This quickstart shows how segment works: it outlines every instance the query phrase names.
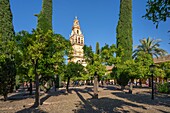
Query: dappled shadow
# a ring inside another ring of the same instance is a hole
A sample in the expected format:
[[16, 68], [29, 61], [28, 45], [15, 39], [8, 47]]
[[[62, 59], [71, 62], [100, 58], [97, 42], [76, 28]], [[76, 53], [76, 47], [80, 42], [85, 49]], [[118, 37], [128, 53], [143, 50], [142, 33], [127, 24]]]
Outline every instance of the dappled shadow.
[[112, 94], [118, 97], [127, 99], [131, 101], [144, 104], [155, 105], [161, 105], [165, 106], [170, 107], [170, 98], [156, 97], [156, 95], [154, 100], [151, 100], [151, 94], [145, 93], [147, 94], [127, 94], [123, 92], [112, 92]]
[[42, 106], [43, 102], [44, 102], [49, 98], [52, 96], [66, 95], [67, 95], [66, 90], [64, 89], [56, 91], [46, 93], [46, 95], [40, 99], [40, 103]]
[[[61, 90], [59, 90], [55, 92], [49, 92], [44, 95], [42, 95], [40, 101], [40, 105], [42, 105], [46, 100], [52, 96], [67, 95], [66, 91], [63, 89]], [[30, 108], [29, 105], [24, 106], [26, 105], [24, 105], [22, 110], [15, 112], [18, 113], [47, 113], [46, 111], [40, 110], [42, 109], [35, 107], [33, 104]]]
[[29, 95], [29, 92], [18, 92], [20, 93], [15, 93], [10, 96], [8, 96], [7, 100], [10, 101], [14, 101], [21, 100], [29, 98], [34, 98], [36, 96], [34, 95]]
[[155, 109], [163, 113], [170, 113], [168, 112], [163, 110], [157, 109]]
[[28, 108], [25, 108], [22, 110], [15, 112], [18, 113], [49, 113], [47, 112], [46, 112], [36, 107], [32, 106]]
[[[12, 95], [8, 96], [8, 99], [7, 100], [11, 102], [13, 101], [17, 101], [29, 98], [35, 98], [35, 93], [34, 91], [32, 95], [29, 94], [29, 92], [19, 92], [17, 93], [13, 93]], [[66, 95], [67, 95], [66, 90], [64, 89], [60, 89], [62, 90], [58, 90], [54, 92], [55, 91], [46, 93], [42, 92], [40, 93], [40, 97], [42, 97], [41, 102], [42, 101], [43, 102], [49, 98], [51, 96]], [[46, 95], [44, 94], [48, 94], [44, 97], [43, 98], [42, 96]], [[4, 98], [0, 99], [3, 100], [3, 99]]]
[[72, 91], [84, 93], [88, 93], [92, 98], [93, 96], [92, 92], [93, 94], [93, 89], [92, 91], [93, 87], [86, 87], [82, 89], [80, 88], [72, 88], [70, 89], [71, 93]]
[[[95, 109], [93, 109], [93, 107], [90, 102], [84, 99], [84, 97], [79, 93], [80, 90], [79, 91], [78, 90], [75, 90], [76, 93], [79, 98], [82, 100], [80, 101], [78, 104], [76, 103], [76, 107], [81, 108], [83, 113], [99, 113], [99, 111]], [[78, 110], [77, 109], [73, 110], [75, 113], [81, 113], [81, 111]], [[81, 101], [83, 101], [81, 102]], [[83, 103], [82, 103], [83, 102]]]
[[122, 100], [114, 99], [106, 97], [101, 98], [97, 99], [95, 99], [91, 98], [86, 100], [81, 94], [82, 93], [83, 93], [85, 92], [79, 89], [77, 90], [75, 90], [75, 91], [77, 95], [81, 100], [80, 102], [76, 103], [76, 105], [77, 109], [73, 110], [76, 113], [103, 113], [120, 112], [130, 112], [128, 111], [123, 109], [123, 106], [128, 106], [135, 107], [143, 109], [147, 109], [143, 106], [134, 104], [123, 101]]
[[115, 86], [111, 85], [106, 85], [108, 86], [104, 86], [103, 89], [106, 90], [122, 90], [118, 87], [120, 86], [117, 86], [113, 85]]

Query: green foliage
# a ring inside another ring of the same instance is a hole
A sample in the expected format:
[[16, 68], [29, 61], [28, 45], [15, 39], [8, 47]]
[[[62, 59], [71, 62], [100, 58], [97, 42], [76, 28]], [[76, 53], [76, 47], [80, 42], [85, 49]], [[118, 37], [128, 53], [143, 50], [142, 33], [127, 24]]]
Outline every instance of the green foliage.
[[118, 23], [117, 28], [117, 37], [116, 35], [117, 41], [117, 48], [123, 48], [123, 53], [124, 53], [123, 55], [118, 53], [117, 52], [117, 56], [121, 57], [121, 62], [123, 62], [127, 60], [131, 60], [132, 58], [132, 47], [133, 49], [132, 45], [133, 41], [132, 40], [132, 0], [121, 0], [120, 5], [120, 14]]
[[69, 62], [66, 67], [65, 70], [65, 75], [63, 75], [67, 78], [77, 77], [81, 77], [81, 75], [82, 75], [84, 70], [84, 66], [80, 65], [82, 64], [71, 62]]
[[[101, 53], [102, 62], [106, 65], [110, 65], [110, 66], [121, 62], [121, 57], [115, 57], [116, 53], [119, 51], [114, 44], [110, 46], [106, 44], [103, 48], [102, 46]], [[121, 52], [120, 54], [122, 54]]]
[[170, 62], [163, 62], [165, 63], [161, 63], [160, 66], [161, 69], [164, 70], [165, 74], [165, 78], [170, 78]]
[[141, 40], [140, 41], [141, 45], [138, 45], [136, 49], [135, 49], [133, 53], [134, 53], [133, 56], [134, 57], [136, 57], [138, 52], [140, 52], [141, 51], [146, 53], [144, 54], [149, 54], [153, 57], [154, 56], [158, 57], [159, 56], [163, 56], [167, 54], [168, 53], [164, 50], [158, 47], [161, 45], [159, 43], [162, 41], [159, 39], [155, 39], [155, 40], [150, 38], [149, 36], [147, 39], [145, 38]]
[[118, 84], [122, 86], [126, 86], [129, 80], [129, 76], [126, 70], [127, 66], [126, 68], [126, 65], [122, 64], [117, 64], [112, 70], [112, 74], [111, 72], [112, 76], [111, 74], [112, 78], [114, 74], [114, 78], [117, 79]]
[[67, 78], [67, 85], [66, 90], [68, 91], [70, 80], [71, 78], [76, 77], [81, 77], [84, 71], [84, 66], [78, 63], [70, 62], [69, 62], [66, 67], [65, 70], [65, 72], [64, 77]]
[[163, 84], [158, 84], [157, 86], [158, 92], [163, 93], [170, 93], [170, 83], [165, 83]]
[[146, 54], [145, 51], [139, 51], [138, 53], [137, 51], [135, 58], [134, 57], [136, 63], [137, 62], [141, 62], [141, 65], [144, 66], [148, 67], [153, 63], [152, 56], [150, 54]]
[[17, 33], [15, 37], [15, 39], [17, 46], [16, 62], [17, 68], [17, 75], [21, 77], [18, 78], [21, 79], [21, 82], [28, 81], [31, 79], [34, 79], [33, 68], [32, 64], [31, 63], [30, 57], [27, 51], [28, 46], [32, 43], [33, 40], [32, 39], [33, 35], [29, 33], [26, 31], [21, 31]]
[[146, 71], [144, 70], [146, 69], [142, 68], [142, 65], [141, 67], [139, 62], [137, 63], [133, 60], [127, 60], [124, 64], [125, 66], [124, 71], [128, 74], [130, 79], [136, 79], [143, 78], [144, 77], [144, 73], [142, 73]]
[[[70, 42], [60, 35], [58, 34], [53, 34], [53, 32], [49, 30], [46, 34], [42, 30], [38, 29], [32, 32], [32, 34], [27, 33], [29, 32], [23, 31], [17, 33], [16, 37], [16, 41], [18, 49], [17, 60], [17, 72], [21, 79], [22, 78], [23, 80], [24, 77], [24, 81], [34, 80], [36, 74], [39, 76], [41, 75], [40, 79], [41, 88], [46, 90], [47, 92], [49, 88], [50, 90], [51, 84], [50, 83], [55, 80], [54, 75], [55, 75], [59, 76], [61, 73], [60, 71], [63, 64], [64, 64], [65, 60], [64, 56], [67, 55], [71, 48], [71, 46]], [[45, 87], [45, 84], [49, 82], [48, 87]], [[36, 68], [36, 72], [35, 71]]]
[[96, 44], [96, 54], [100, 54], [100, 50], [99, 43], [98, 41]]
[[43, 32], [47, 32], [48, 30], [52, 30], [52, 0], [43, 0], [42, 10], [41, 11], [39, 15], [38, 16], [38, 25], [37, 26], [38, 28], [43, 30]]
[[7, 44], [8, 41], [6, 40], [13, 40], [14, 36], [14, 30], [12, 22], [12, 15], [10, 7], [10, 3], [9, 0], [1, 0], [0, 3], [0, 13], [1, 11], [0, 16], [0, 33], [2, 36], [3, 41], [6, 41]]
[[[119, 63], [115, 64], [115, 66], [112, 71], [111, 75], [113, 76], [117, 79], [119, 84], [122, 85], [122, 82], [120, 82], [124, 80], [126, 82], [123, 82], [124, 83], [128, 82], [129, 79], [137, 79], [148, 78], [149, 74], [150, 75], [149, 71], [149, 67], [152, 63], [152, 57], [148, 54], [143, 53], [145, 52], [138, 52], [137, 55], [134, 60], [128, 60], [122, 64], [123, 63]], [[121, 79], [122, 73], [125, 77], [126, 74], [126, 79]], [[123, 85], [127, 85], [125, 84], [123, 84]]]
[[84, 45], [83, 49], [84, 51], [84, 55], [86, 62], [90, 63], [88, 64], [93, 64], [94, 60], [93, 59], [94, 53], [93, 55], [92, 47], [90, 45], [89, 47], [85, 45]]
[[5, 101], [7, 98], [7, 94], [13, 90], [15, 83], [16, 69], [15, 60], [15, 56], [16, 48], [14, 40], [14, 31], [12, 21], [12, 15], [10, 7], [10, 4], [9, 0], [1, 0], [0, 3], [0, 93], [3, 94]]
[[147, 2], [146, 9], [147, 7], [146, 12], [146, 14], [142, 17], [144, 17], [149, 20], [153, 21], [154, 24], [156, 24], [156, 28], [158, 28], [158, 26], [159, 22], [163, 21], [163, 22], [167, 20], [170, 16], [170, 1], [168, 0], [148, 0]]
[[104, 74], [105, 76], [106, 69], [105, 65], [102, 64], [102, 59], [98, 56], [100, 55], [94, 54], [93, 60], [94, 60], [93, 64], [88, 64], [86, 67], [87, 70], [89, 75], [92, 76], [94, 76], [95, 72], [97, 72], [97, 74], [99, 77], [100, 79]]
[[12, 92], [15, 84], [15, 80], [16, 72], [15, 62], [8, 58], [6, 58], [4, 62], [0, 62], [0, 94], [3, 94], [4, 97], [7, 96], [8, 93]]
[[154, 76], [157, 77], [164, 78], [165, 76], [165, 71], [159, 67], [157, 66], [154, 71]]
[[10, 3], [9, 0], [1, 0], [0, 3], [0, 13], [1, 11], [0, 16], [0, 36], [1, 34], [0, 41], [0, 61], [5, 61], [6, 58], [14, 59], [15, 48], [14, 37], [14, 31], [12, 21], [12, 15], [10, 7]]
[[94, 53], [92, 50], [92, 48], [85, 45], [83, 49], [84, 49], [84, 53], [85, 59], [87, 63], [86, 70], [87, 68], [87, 73], [89, 74], [89, 78], [90, 77], [94, 76], [95, 72], [97, 72], [97, 74], [99, 77], [100, 78], [105, 74], [106, 70], [105, 64], [104, 66], [102, 63], [103, 59], [101, 57], [101, 53], [99, 53], [100, 47], [99, 49], [99, 44], [96, 44], [96, 51], [98, 51], [98, 54]]
[[[125, 61], [133, 59], [132, 58], [132, 47], [133, 49], [132, 44], [133, 44], [132, 35], [132, 0], [121, 0], [120, 3], [120, 10], [119, 19], [116, 31], [117, 33], [117, 37], [116, 35], [117, 41], [117, 46], [118, 50], [122, 49], [123, 50], [123, 54], [120, 54], [120, 52], [117, 52], [117, 57], [121, 57], [121, 59], [122, 65]], [[118, 79], [120, 79], [117, 81], [120, 81], [119, 84], [124, 85], [126, 85], [128, 82], [127, 78], [128, 78], [127, 72], [126, 74], [125, 72], [120, 70], [117, 67], [117, 72], [120, 74]]]
[[144, 53], [146, 52], [140, 51], [137, 53], [136, 54], [135, 60], [134, 58], [136, 65], [137, 63], [137, 68], [136, 66], [137, 70], [134, 71], [137, 71], [139, 78], [147, 78], [152, 74], [148, 73], [150, 72], [149, 66], [153, 63], [152, 56], [149, 54]]

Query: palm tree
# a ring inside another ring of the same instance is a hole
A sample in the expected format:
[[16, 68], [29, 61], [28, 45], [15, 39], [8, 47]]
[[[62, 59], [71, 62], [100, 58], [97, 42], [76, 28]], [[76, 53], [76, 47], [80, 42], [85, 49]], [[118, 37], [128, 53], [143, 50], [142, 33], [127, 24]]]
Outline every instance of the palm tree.
[[[158, 56], [162, 56], [161, 57], [166, 55], [168, 53], [163, 49], [159, 48], [160, 44], [158, 44], [162, 41], [159, 39], [151, 39], [149, 36], [147, 39], [145, 38], [141, 40], [140, 41], [141, 45], [136, 46], [138, 47], [133, 51], [133, 58], [136, 58], [138, 55], [138, 53], [143, 52], [147, 54], [150, 54], [152, 58], [153, 61], [153, 56], [156, 56], [158, 59]], [[149, 88], [151, 86], [151, 82], [149, 77]]]
[[133, 58], [135, 58], [139, 52], [143, 52], [147, 54], [150, 54], [152, 57], [152, 59], [154, 55], [155, 56], [158, 58], [158, 56], [164, 56], [168, 53], [166, 51], [158, 47], [161, 45], [159, 43], [162, 41], [159, 39], [151, 39], [149, 36], [147, 39], [145, 38], [141, 40], [140, 41], [141, 45], [138, 45], [136, 49], [136, 50], [133, 51]]

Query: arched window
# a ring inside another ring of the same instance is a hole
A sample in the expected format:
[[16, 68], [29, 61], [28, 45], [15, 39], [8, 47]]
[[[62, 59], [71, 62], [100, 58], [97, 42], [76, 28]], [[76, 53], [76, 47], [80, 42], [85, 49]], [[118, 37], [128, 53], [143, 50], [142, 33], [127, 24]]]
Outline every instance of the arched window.
[[78, 42], [80, 45], [80, 38], [78, 38]]
[[77, 37], [75, 40], [75, 43], [77, 43]]
[[83, 44], [83, 39], [81, 39], [81, 44]]
[[77, 34], [79, 34], [79, 30], [77, 30]]
[[79, 63], [80, 63], [80, 60], [76, 61]]

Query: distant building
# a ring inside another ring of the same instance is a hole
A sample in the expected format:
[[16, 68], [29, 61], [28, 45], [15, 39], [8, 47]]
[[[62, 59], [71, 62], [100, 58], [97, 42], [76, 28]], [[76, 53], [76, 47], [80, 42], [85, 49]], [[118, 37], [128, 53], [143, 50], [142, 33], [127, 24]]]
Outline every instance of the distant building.
[[153, 59], [155, 64], [157, 64], [170, 61], [170, 55], [166, 55], [166, 56], [155, 58]]
[[72, 54], [73, 58], [68, 62], [77, 62], [83, 65], [84, 66], [86, 66], [87, 65], [84, 58], [83, 45], [84, 47], [84, 37], [81, 31], [79, 21], [77, 18], [78, 17], [75, 17], [73, 25], [72, 30], [70, 37], [70, 41], [73, 49], [73, 56]]

